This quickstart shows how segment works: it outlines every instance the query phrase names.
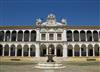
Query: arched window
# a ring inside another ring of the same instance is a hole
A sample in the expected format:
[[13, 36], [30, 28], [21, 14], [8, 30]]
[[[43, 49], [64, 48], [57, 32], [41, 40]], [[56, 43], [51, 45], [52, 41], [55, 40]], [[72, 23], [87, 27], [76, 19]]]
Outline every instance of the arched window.
[[4, 39], [4, 31], [0, 31], [0, 41], [3, 41]]
[[24, 34], [24, 41], [26, 41], [24, 42], [29, 41], [29, 31], [25, 31]]
[[31, 31], [31, 41], [36, 41], [36, 31]]
[[66, 35], [67, 33], [67, 41], [72, 41], [72, 31], [67, 31]]

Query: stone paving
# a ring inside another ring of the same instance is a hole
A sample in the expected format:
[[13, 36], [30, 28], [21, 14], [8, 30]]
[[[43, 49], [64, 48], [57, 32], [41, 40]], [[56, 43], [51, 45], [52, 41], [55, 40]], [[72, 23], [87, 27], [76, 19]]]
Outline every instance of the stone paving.
[[[3, 66], [2, 64], [0, 65], [0, 72], [100, 72], [100, 62], [98, 62], [97, 64], [91, 64], [91, 65], [82, 65], [79, 63], [77, 64], [77, 63], [71, 63], [71, 64], [69, 63], [67, 64], [67, 63], [63, 63], [66, 67], [65, 69], [56, 69], [56, 70], [42, 70], [42, 69], [36, 69], [36, 68], [34, 68], [35, 64], [24, 64], [24, 65], [22, 64], [22, 65], [20, 64], [13, 65], [13, 64], [10, 65], [8, 64], [7, 65], [4, 64]], [[99, 64], [98, 64], [99, 63]], [[76, 64], [76, 65], [75, 64]]]

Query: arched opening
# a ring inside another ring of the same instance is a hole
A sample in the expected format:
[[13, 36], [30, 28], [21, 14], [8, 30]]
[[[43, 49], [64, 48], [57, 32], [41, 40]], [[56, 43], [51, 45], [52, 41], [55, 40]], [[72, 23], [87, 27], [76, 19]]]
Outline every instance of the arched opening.
[[0, 41], [3, 41], [4, 39], [4, 31], [0, 31]]
[[46, 51], [47, 53], [46, 49], [47, 49], [46, 45], [42, 44], [40, 47], [40, 56], [44, 57], [45, 55], [46, 57]]
[[91, 31], [87, 31], [87, 41], [92, 41], [92, 35]]
[[36, 31], [31, 31], [31, 41], [36, 41]]
[[[54, 45], [51, 44], [51, 46], [50, 44], [48, 48], [51, 48], [51, 54], [55, 55], [53, 54], [55, 53], [54, 50], [55, 49]], [[49, 50], [48, 49], [48, 51], [49, 51]]]
[[98, 32], [97, 31], [93, 31], [93, 37], [94, 41], [98, 41]]
[[16, 41], [16, 31], [12, 31], [12, 34], [11, 41]]
[[81, 54], [82, 56], [86, 56], [86, 45], [82, 44], [84, 45], [81, 45]]
[[90, 43], [90, 45], [88, 45], [88, 54], [89, 56], [93, 56], [93, 47]]
[[67, 31], [67, 41], [72, 41], [72, 31]]
[[81, 41], [85, 41], [86, 37], [85, 39], [85, 31], [80, 31], [80, 37]]
[[11, 51], [10, 55], [13, 56], [15, 56], [15, 45], [11, 45]]
[[95, 55], [95, 56], [99, 56], [99, 45], [97, 44], [96, 43], [94, 47]]
[[68, 51], [67, 54], [69, 57], [72, 56], [73, 56], [73, 50], [72, 52], [73, 46], [72, 45], [68, 45], [67, 50]]
[[56, 54], [58, 57], [62, 57], [63, 55], [63, 49], [62, 45], [57, 45], [56, 50], [57, 51]]
[[2, 56], [3, 51], [3, 47], [0, 43], [0, 56]]
[[18, 34], [18, 41], [22, 41], [23, 37], [23, 31], [19, 31]]
[[22, 56], [22, 47], [23, 46], [19, 45], [17, 47], [17, 56]]
[[9, 45], [6, 44], [4, 48], [5, 48], [4, 51], [4, 56], [8, 56], [9, 54]]
[[35, 45], [31, 45], [30, 50], [30, 56], [35, 56], [35, 52], [36, 50]]
[[74, 48], [74, 54], [75, 56], [79, 56], [80, 54], [80, 49], [79, 45], [75, 45]]
[[10, 31], [6, 31], [5, 40], [6, 41], [10, 41]]
[[29, 31], [27, 29], [24, 33], [24, 40], [25, 42], [29, 41]]
[[74, 31], [74, 41], [79, 41], [79, 32], [78, 31]]
[[24, 45], [23, 50], [24, 56], [28, 56], [29, 49], [28, 45]]

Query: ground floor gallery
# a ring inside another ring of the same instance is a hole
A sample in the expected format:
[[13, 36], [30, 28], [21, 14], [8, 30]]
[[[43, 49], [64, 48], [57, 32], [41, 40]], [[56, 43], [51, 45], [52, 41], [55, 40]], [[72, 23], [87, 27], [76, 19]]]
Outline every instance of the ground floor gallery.
[[78, 57], [87, 56], [85, 57], [92, 56], [100, 56], [100, 45], [98, 44], [85, 44], [87, 45], [83, 44], [79, 45], [81, 44], [73, 44], [75, 45], [71, 44], [55, 44], [57, 45], [53, 44], [47, 44], [49, 45], [45, 44], [37, 45], [33, 44], [27, 45], [29, 44], [21, 44], [23, 45], [19, 44], [0, 44], [0, 56], [20, 56], [25, 57], [23, 56], [34, 57], [46, 57], [44, 56], [48, 55], [48, 49], [50, 46], [52, 50], [51, 50], [53, 55], [55, 55], [57, 57], [71, 57], [80, 56]]

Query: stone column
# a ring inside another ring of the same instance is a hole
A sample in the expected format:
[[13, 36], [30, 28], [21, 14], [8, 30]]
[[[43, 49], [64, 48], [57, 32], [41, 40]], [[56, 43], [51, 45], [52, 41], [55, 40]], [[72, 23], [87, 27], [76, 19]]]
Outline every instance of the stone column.
[[99, 48], [99, 57], [100, 55], [100, 46]]
[[63, 57], [67, 57], [67, 47], [65, 43], [63, 46]]
[[81, 41], [80, 32], [79, 30], [79, 41]]
[[18, 31], [16, 31], [16, 41], [18, 41]]
[[35, 51], [36, 55], [35, 53], [36, 57], [40, 57], [40, 51], [39, 44], [37, 44], [36, 47], [36, 53]]
[[98, 41], [100, 41], [99, 34], [99, 30], [98, 33]]
[[2, 41], [5, 41], [6, 31], [4, 31], [4, 40]]
[[17, 55], [17, 46], [15, 49], [15, 58]]
[[87, 31], [85, 31], [85, 39], [86, 37], [85, 41], [87, 41]]
[[57, 55], [57, 51], [55, 46], [54, 51], [54, 55], [56, 56]]
[[86, 47], [86, 55], [88, 58], [88, 47]]
[[74, 46], [73, 49], [73, 57], [75, 57], [74, 50]]
[[12, 31], [10, 31], [10, 41], [12, 41]]
[[30, 57], [30, 48], [29, 46], [28, 56]]
[[24, 54], [24, 50], [22, 45], [22, 55], [21, 55], [23, 58]]
[[81, 48], [80, 46], [80, 48], [80, 58], [82, 55], [81, 51], [82, 53]]
[[9, 49], [9, 55], [10, 57], [11, 50], [10, 46]]
[[40, 39], [40, 34], [39, 36], [40, 32], [39, 34], [39, 29], [37, 29], [36, 32], [36, 41], [39, 41]]
[[29, 41], [31, 41], [31, 31], [29, 31]]
[[3, 49], [2, 56], [4, 56], [4, 50], [5, 50], [3, 46]]
[[48, 48], [47, 47], [46, 52], [47, 50], [46, 55], [48, 55]]
[[93, 46], [93, 56], [95, 56], [95, 51]]
[[24, 43], [24, 32], [26, 31], [23, 31], [23, 35], [22, 40]]
[[74, 41], [74, 31], [72, 31], [72, 41]]
[[92, 32], [92, 41], [94, 41], [93, 30]]

